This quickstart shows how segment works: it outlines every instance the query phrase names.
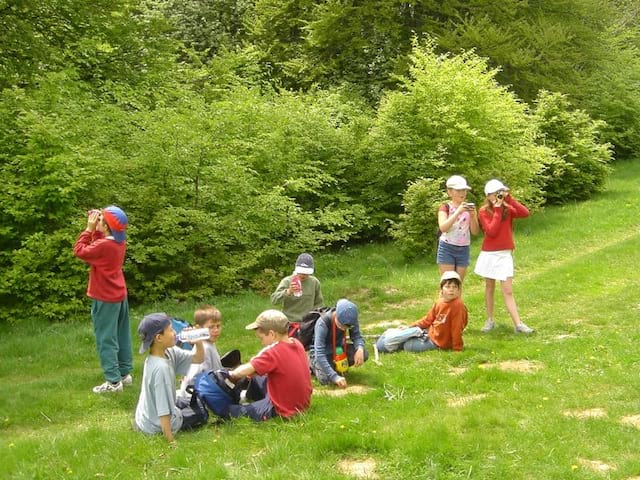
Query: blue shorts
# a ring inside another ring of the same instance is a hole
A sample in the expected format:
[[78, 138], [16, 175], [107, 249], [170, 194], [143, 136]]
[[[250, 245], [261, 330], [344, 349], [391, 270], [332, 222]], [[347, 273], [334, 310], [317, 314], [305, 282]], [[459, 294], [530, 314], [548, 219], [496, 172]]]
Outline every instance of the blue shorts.
[[461, 246], [451, 245], [442, 241], [439, 241], [437, 253], [437, 264], [452, 265], [455, 267], [468, 267], [470, 263], [470, 246]]

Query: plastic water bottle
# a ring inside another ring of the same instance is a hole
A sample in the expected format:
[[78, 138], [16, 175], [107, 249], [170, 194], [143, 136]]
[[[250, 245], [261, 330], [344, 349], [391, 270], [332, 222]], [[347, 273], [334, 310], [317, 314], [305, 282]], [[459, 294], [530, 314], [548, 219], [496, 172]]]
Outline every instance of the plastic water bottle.
[[181, 342], [193, 342], [202, 340], [206, 340], [210, 338], [210, 333], [208, 328], [197, 328], [195, 329], [184, 329], [177, 334], [177, 340]]
[[347, 354], [344, 352], [342, 347], [337, 347], [336, 350], [334, 359], [335, 367], [336, 372], [342, 375], [342, 374], [346, 373], [349, 367], [348, 362]]
[[302, 296], [302, 287], [300, 278], [296, 275], [292, 277], [291, 281], [291, 285], [293, 289], [293, 294], [296, 298]]

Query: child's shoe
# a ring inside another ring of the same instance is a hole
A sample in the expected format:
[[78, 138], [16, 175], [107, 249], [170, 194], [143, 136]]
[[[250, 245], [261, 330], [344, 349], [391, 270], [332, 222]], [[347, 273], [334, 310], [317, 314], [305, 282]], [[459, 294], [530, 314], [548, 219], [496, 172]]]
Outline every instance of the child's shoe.
[[122, 380], [114, 383], [107, 381], [102, 384], [97, 386], [92, 389], [93, 392], [99, 394], [106, 393], [121, 392], [123, 389], [123, 385]]
[[124, 387], [131, 386], [133, 381], [132, 376], [131, 374], [127, 374], [126, 376], [122, 377], [121, 382], [122, 383]]
[[484, 325], [481, 329], [480, 331], [483, 333], [485, 333], [489, 332], [495, 328], [495, 322], [492, 320], [494, 319], [487, 319]]
[[534, 329], [528, 327], [525, 323], [521, 322], [521, 323], [515, 326], [514, 329], [515, 333], [520, 333], [529, 334], [534, 333]]

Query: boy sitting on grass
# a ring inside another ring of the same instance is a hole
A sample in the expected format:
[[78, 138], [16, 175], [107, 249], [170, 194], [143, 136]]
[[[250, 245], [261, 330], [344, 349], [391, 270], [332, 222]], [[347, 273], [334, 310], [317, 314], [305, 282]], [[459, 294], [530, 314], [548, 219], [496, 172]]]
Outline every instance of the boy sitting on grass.
[[[144, 353], [148, 348], [150, 352], [144, 363], [141, 391], [135, 414], [135, 424], [138, 429], [147, 434], [162, 433], [169, 443], [174, 444], [174, 433], [180, 430], [187, 430], [206, 422], [206, 418], [202, 418], [189, 407], [179, 408], [176, 404], [176, 375], [185, 375], [192, 363], [201, 363], [204, 358], [204, 348], [201, 341], [193, 342], [195, 348], [193, 352], [176, 347], [176, 333], [172, 326], [171, 319], [166, 313], [154, 313], [145, 316], [139, 324], [138, 332], [142, 340], [140, 353]], [[183, 416], [183, 409], [187, 414]]]
[[288, 319], [281, 311], [270, 309], [261, 313], [254, 322], [246, 326], [246, 330], [253, 330], [264, 348], [247, 363], [239, 366], [229, 372], [230, 379], [235, 382], [254, 373], [259, 375], [252, 378], [252, 387], [260, 390], [264, 398], [245, 405], [231, 405], [230, 410], [230, 417], [248, 417], [256, 421], [264, 421], [276, 416], [288, 418], [307, 410], [310, 404], [312, 389], [309, 365], [304, 348], [298, 340], [288, 336]]
[[442, 275], [440, 282], [440, 296], [438, 300], [423, 318], [407, 327], [403, 326], [385, 331], [376, 342], [376, 347], [380, 353], [390, 353], [403, 349], [410, 352], [419, 352], [438, 349], [450, 349], [458, 351], [463, 349], [462, 333], [468, 322], [468, 315], [466, 307], [460, 298], [461, 290], [461, 279], [458, 273], [454, 271], [445, 271]]
[[203, 340], [204, 356], [202, 363], [191, 365], [188, 374], [182, 379], [180, 387], [177, 393], [177, 398], [187, 401], [192, 397], [187, 391], [188, 387], [193, 386], [196, 375], [204, 371], [217, 370], [221, 369], [223, 366], [216, 346], [216, 342], [220, 335], [222, 327], [222, 316], [220, 311], [215, 307], [211, 305], [202, 305], [195, 310], [194, 315], [195, 328], [207, 328], [211, 337], [207, 340]]

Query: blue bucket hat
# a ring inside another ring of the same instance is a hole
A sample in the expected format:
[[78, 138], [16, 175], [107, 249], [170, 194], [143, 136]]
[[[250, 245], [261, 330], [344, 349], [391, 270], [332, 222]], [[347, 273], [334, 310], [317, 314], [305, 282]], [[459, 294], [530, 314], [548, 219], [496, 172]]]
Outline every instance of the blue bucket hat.
[[338, 321], [342, 324], [347, 327], [352, 327], [358, 324], [358, 310], [356, 305], [350, 301], [346, 299], [339, 299], [336, 305], [336, 313]]

